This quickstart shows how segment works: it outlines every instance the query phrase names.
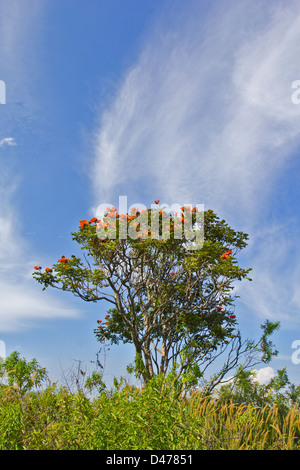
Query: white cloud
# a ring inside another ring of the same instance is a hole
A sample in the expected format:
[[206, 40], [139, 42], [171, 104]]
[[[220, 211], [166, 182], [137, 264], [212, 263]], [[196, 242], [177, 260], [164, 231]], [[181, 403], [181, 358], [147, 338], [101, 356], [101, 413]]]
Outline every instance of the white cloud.
[[[28, 244], [22, 235], [22, 227], [18, 220], [18, 211], [12, 202], [18, 189], [17, 179], [2, 174], [0, 178], [0, 332], [17, 330], [36, 325], [37, 321], [43, 319], [79, 317], [80, 313], [79, 309], [71, 307], [65, 300], [61, 300], [54, 292], [42, 291], [41, 286], [37, 284], [32, 277], [33, 267], [37, 262], [33, 247]], [[44, 266], [48, 265], [45, 260]]]
[[1, 147], [5, 145], [11, 146], [15, 146], [17, 145], [14, 139], [15, 138], [9, 137], [5, 138], [4, 138], [0, 140], [0, 147]]
[[36, 325], [38, 321], [43, 319], [74, 318], [80, 316], [80, 311], [61, 299], [53, 292], [43, 292], [41, 288], [32, 277], [33, 267], [37, 262], [34, 255], [34, 249], [26, 241], [22, 234], [23, 228], [19, 222], [18, 211], [14, 202], [19, 187], [18, 185], [19, 179], [6, 169], [5, 162], [2, 162], [0, 178], [0, 332], [22, 330]]
[[255, 371], [255, 375], [253, 379], [260, 384], [267, 384], [270, 380], [276, 376], [276, 374], [273, 368], [269, 366], [268, 366]]
[[280, 224], [274, 224], [269, 227], [257, 227], [257, 233], [252, 238], [247, 259], [252, 269], [250, 276], [253, 280], [251, 282], [247, 281], [237, 285], [236, 292], [241, 296], [241, 303], [247, 306], [249, 310], [262, 320], [267, 319], [281, 322], [281, 328], [292, 328], [299, 327], [300, 285], [300, 253], [298, 245], [299, 235], [299, 228], [297, 228], [297, 220], [288, 219]]
[[2, 199], [2, 205], [0, 205], [0, 332], [18, 330], [30, 327], [35, 326], [37, 322], [43, 319], [74, 318], [79, 317], [80, 313], [79, 309], [73, 307], [66, 301], [59, 298], [54, 292], [42, 291], [41, 286], [37, 284], [32, 277], [33, 267], [36, 263], [33, 259], [33, 251], [32, 247], [28, 245], [22, 236], [22, 232], [21, 228], [17, 222], [17, 212], [9, 200]]
[[[36, 288], [33, 284], [33, 280], [25, 282], [22, 276], [16, 275], [16, 283], [5, 282], [2, 278], [0, 284], [0, 332], [11, 331], [15, 331], [34, 326], [43, 319], [75, 318], [80, 316], [79, 310], [70, 307], [67, 302], [63, 302], [50, 293], [42, 292], [40, 288]], [[23, 267], [19, 266], [18, 270], [22, 271]]]
[[[32, 260], [34, 256], [34, 249], [26, 241], [23, 235], [23, 227], [19, 224], [18, 211], [15, 202], [18, 189], [19, 177], [16, 172], [5, 159], [1, 159], [0, 174], [0, 332], [18, 330], [36, 325], [39, 320], [43, 319], [76, 317], [81, 313], [52, 292], [43, 292], [41, 288], [32, 278], [33, 267], [37, 262]], [[29, 6], [18, 0], [0, 0], [0, 52], [2, 66], [6, 73], [5, 77], [6, 91], [12, 102], [17, 101], [25, 102], [28, 107], [17, 114], [14, 107], [9, 108], [9, 102], [0, 109], [5, 112], [0, 117], [0, 124], [4, 135], [14, 135], [26, 126], [33, 126], [35, 94], [32, 92], [38, 72], [37, 50], [39, 29], [43, 24], [41, 20], [43, 14], [45, 2], [41, 0], [33, 0]], [[0, 149], [17, 145], [14, 137], [5, 137], [0, 140]]]

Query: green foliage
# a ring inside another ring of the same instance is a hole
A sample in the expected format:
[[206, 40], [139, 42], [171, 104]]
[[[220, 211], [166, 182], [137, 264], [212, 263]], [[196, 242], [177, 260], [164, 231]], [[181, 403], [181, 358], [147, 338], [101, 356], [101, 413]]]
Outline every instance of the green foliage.
[[[187, 386], [188, 379], [178, 376], [175, 365], [172, 372], [166, 376], [162, 373], [154, 376], [141, 388], [129, 385], [123, 377], [114, 379], [114, 388], [107, 390], [100, 373], [94, 372], [86, 381], [86, 389], [98, 388], [99, 395], [91, 400], [81, 391], [72, 394], [66, 387], [58, 387], [57, 383], [49, 385], [38, 393], [28, 390], [23, 394], [25, 380], [21, 381], [22, 386], [3, 384], [0, 388], [0, 450], [202, 450], [207, 449], [232, 450], [236, 449], [261, 450], [300, 450], [300, 416], [299, 409], [300, 387], [291, 386], [284, 368], [279, 370], [277, 375], [265, 386], [259, 386], [253, 379], [253, 374], [240, 368], [234, 382], [224, 387], [218, 397], [204, 395], [206, 390], [198, 390]], [[18, 354], [13, 354], [8, 363], [15, 359], [15, 363], [24, 363]], [[32, 370], [33, 364], [29, 367], [23, 367], [23, 372], [28, 380], [28, 372]], [[35, 372], [42, 369], [34, 362]]]
[[300, 449], [300, 421], [299, 408], [294, 405], [284, 417], [279, 415], [277, 404], [272, 408], [259, 409], [252, 404], [238, 404], [211, 397], [203, 396], [202, 392], [194, 390], [188, 398], [181, 397], [169, 381], [161, 374], [153, 378], [141, 389], [129, 385], [124, 379], [116, 380], [115, 386], [111, 391], [103, 390], [96, 399], [89, 399], [82, 392], [70, 393], [65, 387], [49, 386], [39, 394], [29, 392], [21, 398], [15, 389], [8, 387], [0, 389], [0, 450], [190, 450], [218, 449], [223, 450], [245, 449], [252, 450], [269, 450]]
[[104, 389], [105, 391], [106, 386], [103, 380], [103, 376], [101, 372], [93, 371], [91, 375], [87, 377], [85, 384], [85, 387], [91, 392], [95, 390], [100, 394]]
[[223, 400], [228, 401], [230, 400], [236, 403], [257, 406], [261, 408], [266, 406], [270, 407], [277, 406], [280, 416], [286, 415], [293, 406], [299, 407], [300, 401], [300, 387], [290, 383], [287, 373], [285, 368], [277, 370], [277, 375], [270, 380], [268, 384], [260, 384], [255, 380], [256, 372], [252, 370], [246, 371], [240, 366], [236, 374], [231, 383], [224, 385], [220, 388], [220, 394]]
[[267, 319], [261, 327], [263, 331], [263, 334], [261, 340], [261, 349], [263, 353], [262, 358], [262, 362], [268, 363], [273, 358], [271, 357], [277, 356], [278, 352], [278, 351], [273, 349], [274, 345], [268, 338], [274, 331], [278, 330], [280, 326], [280, 322], [271, 322]]
[[0, 372], [3, 376], [2, 378], [8, 385], [17, 389], [20, 392], [21, 396], [35, 387], [39, 387], [47, 378], [47, 372], [45, 368], [40, 366], [35, 358], [28, 363], [25, 358], [21, 358], [18, 352], [14, 350], [0, 365]]

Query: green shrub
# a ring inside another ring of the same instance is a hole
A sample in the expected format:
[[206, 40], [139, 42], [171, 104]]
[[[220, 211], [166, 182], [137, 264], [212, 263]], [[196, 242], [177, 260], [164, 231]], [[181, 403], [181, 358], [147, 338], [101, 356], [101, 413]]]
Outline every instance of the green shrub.
[[29, 392], [23, 397], [14, 387], [0, 387], [0, 450], [18, 449], [31, 450], [77, 450], [81, 449], [112, 450], [168, 450], [235, 449], [261, 450], [282, 449], [299, 449], [300, 418], [296, 408], [292, 407], [285, 417], [281, 417], [276, 406], [262, 409], [254, 406], [222, 401], [221, 399], [203, 396], [201, 392], [193, 392], [188, 399], [182, 399], [171, 387], [159, 379], [149, 382], [142, 390], [121, 381], [111, 391], [103, 390], [97, 398], [91, 399], [81, 392], [70, 393], [65, 387], [49, 386], [40, 393]]

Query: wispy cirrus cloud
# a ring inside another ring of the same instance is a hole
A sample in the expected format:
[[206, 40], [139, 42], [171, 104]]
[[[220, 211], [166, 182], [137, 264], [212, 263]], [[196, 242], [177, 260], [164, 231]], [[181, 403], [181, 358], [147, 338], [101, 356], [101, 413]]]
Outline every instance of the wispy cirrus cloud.
[[109, 198], [119, 187], [134, 194], [135, 183], [144, 180], [146, 196], [158, 193], [169, 200], [195, 198], [220, 209], [233, 207], [241, 212], [252, 210], [259, 195], [267, 194], [299, 136], [299, 109], [291, 104], [291, 83], [298, 74], [297, 62], [300, 25], [299, 9], [294, 4], [289, 8], [269, 8], [262, 2], [254, 7], [253, 3], [243, 2], [237, 9], [235, 3], [226, 1], [226, 9], [222, 4], [203, 20], [203, 11], [194, 2], [185, 24], [177, 23], [174, 29], [155, 32], [142, 52], [139, 60], [128, 72], [111, 104], [102, 116], [101, 123], [95, 137], [95, 151], [96, 155], [93, 178], [96, 202]]
[[43, 292], [32, 277], [33, 266], [37, 264], [37, 256], [40, 263], [46, 266], [48, 261], [46, 257], [37, 254], [23, 236], [23, 228], [18, 221], [18, 212], [14, 204], [13, 199], [18, 188], [17, 184], [8, 184], [5, 192], [5, 181], [3, 176], [0, 180], [0, 332], [23, 330], [35, 326], [37, 322], [44, 319], [71, 318], [79, 317], [81, 313], [78, 309], [73, 307], [64, 299], [60, 299], [52, 292]]
[[[19, 221], [19, 209], [17, 204], [19, 185], [22, 175], [18, 173], [19, 166], [1, 158], [0, 163], [0, 333], [6, 331], [22, 330], [26, 327], [36, 326], [36, 321], [47, 318], [66, 318], [79, 316], [80, 312], [55, 296], [55, 294], [42, 292], [40, 287], [33, 281], [32, 276], [33, 267], [37, 262], [35, 250], [26, 240], [24, 229]], [[45, 2], [38, 0], [33, 0], [30, 4], [17, 0], [0, 0], [0, 40], [1, 74], [0, 78], [5, 80], [7, 95], [6, 104], [1, 104], [0, 122], [1, 130], [4, 135], [16, 135], [16, 137], [4, 137], [0, 139], [0, 150], [5, 155], [4, 148], [18, 145], [22, 150], [22, 144], [17, 144], [19, 134], [31, 127], [36, 119], [35, 108], [36, 99], [33, 90], [35, 80], [39, 73], [36, 59], [37, 55], [38, 35]], [[17, 107], [18, 100], [25, 103], [26, 107]], [[47, 262], [46, 255], [42, 261]]]
[[15, 146], [17, 145], [14, 139], [15, 138], [9, 137], [7, 137], [0, 140], [0, 147], [7, 145], [8, 146]]
[[[286, 258], [282, 250], [276, 251], [277, 265], [273, 266], [272, 249], [278, 248], [271, 233], [266, 228], [279, 229], [278, 222], [266, 218], [280, 179], [295, 162], [295, 150], [300, 142], [300, 108], [291, 103], [291, 83], [300, 76], [298, 61], [300, 38], [300, 6], [295, 1], [288, 4], [277, 1], [271, 3], [242, 1], [238, 3], [230, 2], [211, 2], [206, 13], [198, 2], [192, 2], [187, 6], [178, 3], [172, 20], [163, 20], [146, 42], [138, 61], [127, 72], [101, 118], [94, 137], [95, 160], [92, 175], [95, 207], [105, 201], [114, 202], [119, 194], [126, 194], [135, 201], [159, 199], [170, 204], [177, 202], [204, 203], [206, 208], [211, 207], [236, 226], [250, 233], [252, 246], [251, 266], [255, 265], [257, 296], [253, 287], [247, 289], [247, 304], [257, 316], [275, 311], [267, 307], [279, 300], [281, 290], [288, 289], [284, 296], [288, 302], [285, 314], [289, 322], [296, 318], [294, 308], [288, 298], [292, 279], [299, 270], [298, 263], [285, 267], [287, 276], [283, 285], [279, 263], [286, 263]], [[279, 316], [283, 302], [278, 302], [275, 317]], [[298, 298], [296, 284], [292, 298]], [[259, 233], [265, 233], [265, 238], [260, 237]], [[291, 222], [285, 218], [285, 225]]]

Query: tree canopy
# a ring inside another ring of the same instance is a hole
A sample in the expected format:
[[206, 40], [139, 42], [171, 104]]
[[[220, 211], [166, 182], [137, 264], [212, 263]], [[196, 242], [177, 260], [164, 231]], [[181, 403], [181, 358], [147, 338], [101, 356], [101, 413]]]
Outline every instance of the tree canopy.
[[[72, 233], [73, 240], [79, 244], [84, 253], [83, 258], [73, 255], [68, 258], [62, 255], [51, 268], [34, 267], [34, 278], [46, 288], [51, 287], [70, 292], [87, 302], [106, 301], [110, 307], [104, 319], [99, 319], [95, 334], [99, 341], [114, 344], [121, 342], [133, 344], [135, 349], [135, 362], [127, 369], [135, 372], [145, 383], [155, 375], [175, 371], [177, 376], [195, 385], [209, 365], [231, 344], [230, 359], [222, 370], [221, 375], [235, 365], [238, 355], [248, 352], [263, 352], [262, 360], [269, 360], [271, 356], [270, 345], [266, 338], [273, 330], [271, 322], [264, 326], [264, 339], [255, 345], [250, 340], [243, 343], [237, 325], [234, 302], [236, 298], [234, 287], [235, 283], [249, 278], [250, 269], [240, 268], [236, 255], [247, 246], [248, 235], [231, 227], [211, 210], [199, 213], [198, 208], [182, 207], [179, 214], [167, 212], [159, 207], [159, 201], [155, 201], [157, 207], [141, 211], [134, 207], [128, 214], [119, 214], [116, 208], [108, 207], [102, 219], [81, 220], [77, 231]], [[197, 234], [202, 230], [204, 234], [203, 242], [196, 246], [190, 234]], [[233, 349], [237, 355], [232, 359]]]

